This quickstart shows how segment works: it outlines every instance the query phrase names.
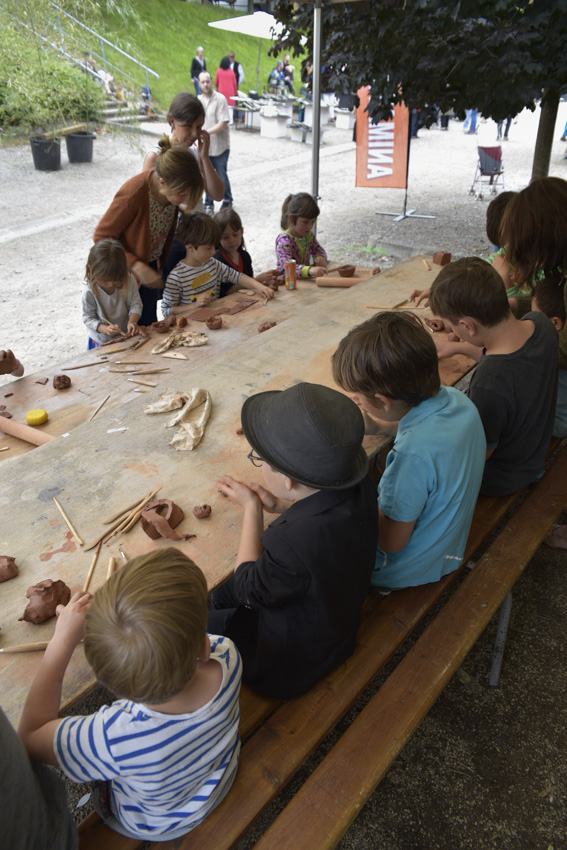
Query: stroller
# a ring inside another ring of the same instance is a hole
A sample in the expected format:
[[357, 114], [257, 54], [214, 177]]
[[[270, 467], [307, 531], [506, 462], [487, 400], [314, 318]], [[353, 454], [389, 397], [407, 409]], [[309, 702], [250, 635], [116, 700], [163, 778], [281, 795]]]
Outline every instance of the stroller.
[[489, 187], [491, 195], [495, 195], [498, 193], [499, 181], [501, 190], [504, 190], [504, 168], [502, 160], [502, 149], [501, 145], [487, 147], [478, 146], [478, 159], [473, 182], [469, 190], [469, 195], [474, 195], [477, 199], [482, 200], [483, 196], [483, 180], [485, 186]]

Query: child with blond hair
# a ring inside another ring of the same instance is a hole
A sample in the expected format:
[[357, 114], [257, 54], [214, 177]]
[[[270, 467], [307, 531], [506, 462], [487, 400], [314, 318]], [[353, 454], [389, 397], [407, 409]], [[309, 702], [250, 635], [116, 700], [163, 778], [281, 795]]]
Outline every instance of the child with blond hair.
[[[138, 839], [162, 840], [179, 838], [200, 823], [224, 798], [235, 776], [240, 745], [238, 732], [241, 661], [235, 646], [226, 638], [206, 635], [207, 587], [203, 574], [193, 562], [177, 549], [167, 548], [132, 559], [93, 594], [77, 591], [66, 606], [57, 606], [58, 623], [28, 694], [18, 731], [31, 757], [59, 767], [75, 782], [94, 781], [94, 805], [104, 822], [121, 834]], [[63, 678], [72, 654], [84, 635], [84, 653], [98, 680], [119, 698], [90, 716], [58, 717]]]
[[89, 348], [95, 347], [92, 343], [99, 344], [124, 335], [131, 336], [139, 332], [138, 322], [142, 312], [142, 304], [136, 280], [129, 271], [125, 251], [119, 240], [109, 238], [98, 241], [90, 250], [85, 273], [85, 285], [83, 289], [82, 302], [83, 321], [89, 333]]

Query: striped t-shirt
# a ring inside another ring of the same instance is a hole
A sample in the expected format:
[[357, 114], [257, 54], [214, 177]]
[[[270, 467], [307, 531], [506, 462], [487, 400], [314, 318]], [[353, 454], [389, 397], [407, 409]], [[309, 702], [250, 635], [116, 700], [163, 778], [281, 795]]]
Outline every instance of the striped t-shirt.
[[220, 296], [221, 282], [228, 282], [232, 284], [239, 284], [241, 273], [216, 259], [212, 258], [198, 267], [190, 266], [183, 262], [178, 263], [168, 275], [164, 290], [161, 309], [164, 316], [170, 315], [173, 307], [181, 305], [188, 305], [195, 301], [197, 296], [202, 293], [212, 291], [214, 299]]
[[110, 806], [115, 817], [132, 833], [144, 839], [155, 838], [162, 840], [182, 829], [189, 830], [202, 821], [224, 796], [234, 777], [239, 753], [239, 697], [242, 669], [241, 659], [235, 645], [227, 637], [211, 636], [211, 655], [222, 667], [222, 683], [215, 697], [195, 712], [177, 715], [165, 714], [123, 698], [87, 717], [66, 717], [56, 730], [54, 741], [54, 751], [61, 769], [73, 781], [111, 780]]

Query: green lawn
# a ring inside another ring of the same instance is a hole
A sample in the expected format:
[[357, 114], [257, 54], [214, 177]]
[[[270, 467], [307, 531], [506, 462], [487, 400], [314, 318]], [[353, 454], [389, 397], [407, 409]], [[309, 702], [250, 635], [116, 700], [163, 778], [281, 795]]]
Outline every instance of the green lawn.
[[[175, 94], [181, 91], [195, 92], [190, 77], [190, 66], [197, 45], [203, 45], [208, 69], [213, 79], [221, 59], [230, 49], [234, 50], [237, 60], [242, 64], [245, 74], [242, 90], [255, 89], [259, 39], [252, 37], [239, 35], [209, 27], [207, 22], [235, 17], [241, 14], [233, 12], [227, 5], [200, 4], [195, 2], [181, 2], [177, 0], [136, 0], [135, 9], [138, 16], [144, 23], [141, 29], [130, 22], [125, 22], [117, 16], [106, 16], [104, 20], [107, 28], [102, 34], [158, 73], [161, 79], [149, 78], [153, 97], [165, 112]], [[262, 40], [259, 85], [260, 91], [264, 88], [270, 71], [277, 60], [267, 55], [272, 42]], [[292, 62], [296, 67], [295, 79], [299, 79], [300, 57]], [[140, 69], [131, 75], [139, 79]]]

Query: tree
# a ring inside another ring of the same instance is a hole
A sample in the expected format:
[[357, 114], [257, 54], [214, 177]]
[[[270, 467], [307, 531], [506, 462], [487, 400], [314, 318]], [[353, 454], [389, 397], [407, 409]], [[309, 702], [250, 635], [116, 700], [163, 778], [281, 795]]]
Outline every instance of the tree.
[[[403, 99], [410, 108], [437, 105], [443, 112], [452, 109], [462, 117], [466, 108], [476, 107], [486, 116], [499, 121], [526, 108], [534, 110], [540, 98], [542, 109], [533, 165], [533, 177], [548, 173], [551, 145], [560, 94], [567, 90], [567, 18], [564, 0], [524, 0], [524, 6], [510, 0], [466, 0], [444, 3], [439, 0], [385, 0], [370, 2], [323, 5], [322, 59], [331, 89], [340, 92], [357, 91], [362, 85], [371, 85], [370, 114], [376, 122], [390, 116], [392, 106]], [[311, 3], [297, 4], [276, 0], [274, 14], [287, 28], [273, 50], [299, 50], [299, 40], [303, 34], [312, 40], [313, 14]]]

